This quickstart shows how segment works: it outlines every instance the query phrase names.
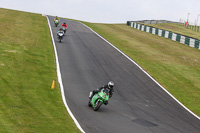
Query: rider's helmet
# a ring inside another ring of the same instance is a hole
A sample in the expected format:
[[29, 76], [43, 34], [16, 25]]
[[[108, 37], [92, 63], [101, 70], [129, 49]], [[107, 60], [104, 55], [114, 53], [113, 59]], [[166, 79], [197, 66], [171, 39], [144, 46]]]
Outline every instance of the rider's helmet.
[[113, 88], [114, 84], [114, 82], [113, 81], [109, 81], [108, 84], [109, 89]]
[[67, 23], [64, 22], [63, 24], [65, 25]]

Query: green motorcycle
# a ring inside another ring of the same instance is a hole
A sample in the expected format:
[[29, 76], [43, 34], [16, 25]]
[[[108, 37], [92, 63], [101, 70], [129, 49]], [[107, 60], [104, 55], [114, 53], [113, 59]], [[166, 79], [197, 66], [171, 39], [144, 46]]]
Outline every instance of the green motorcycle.
[[56, 19], [54, 22], [55, 26], [57, 27], [59, 23], [60, 22]]
[[101, 91], [96, 94], [89, 100], [88, 105], [88, 106], [93, 108], [94, 111], [96, 111], [100, 108], [102, 104], [104, 104], [108, 103], [109, 95], [109, 90], [107, 88], [103, 88]]

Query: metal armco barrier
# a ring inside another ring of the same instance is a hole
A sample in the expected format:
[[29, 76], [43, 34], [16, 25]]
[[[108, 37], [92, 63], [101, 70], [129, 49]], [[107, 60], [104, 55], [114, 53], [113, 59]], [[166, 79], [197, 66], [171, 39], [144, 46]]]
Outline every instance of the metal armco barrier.
[[127, 25], [139, 30], [153, 34], [164, 37], [170, 39], [174, 41], [176, 41], [189, 46], [195, 48], [200, 49], [200, 40], [190, 37], [176, 33], [174, 33], [170, 31], [165, 30], [156, 28], [151, 26], [147, 26], [142, 24], [139, 24], [133, 21], [127, 21]]

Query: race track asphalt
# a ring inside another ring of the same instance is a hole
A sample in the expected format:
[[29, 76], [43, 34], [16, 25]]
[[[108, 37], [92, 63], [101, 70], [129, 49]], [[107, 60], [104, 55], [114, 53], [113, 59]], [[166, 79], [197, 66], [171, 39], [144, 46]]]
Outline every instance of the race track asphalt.
[[[56, 33], [61, 24], [57, 27], [54, 26], [53, 17], [49, 17], [50, 23], [52, 28], [58, 55], [66, 100], [70, 109], [85, 132], [90, 133], [200, 133], [200, 120], [195, 117], [187, 111], [172, 98], [150, 78], [134, 64], [123, 55], [81, 23], [69, 20], [61, 19], [61, 23], [66, 22], [69, 26], [68, 30], [61, 43], [59, 43], [56, 37]], [[114, 93], [113, 97], [109, 101], [108, 105], [102, 105], [100, 109], [96, 112], [87, 106], [89, 92], [105, 84], [111, 80], [115, 82]]]

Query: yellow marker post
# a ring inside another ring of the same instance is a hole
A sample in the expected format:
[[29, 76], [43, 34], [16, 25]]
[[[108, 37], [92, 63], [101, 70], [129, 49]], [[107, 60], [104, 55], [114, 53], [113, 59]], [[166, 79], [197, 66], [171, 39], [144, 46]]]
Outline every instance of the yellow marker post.
[[55, 81], [53, 80], [51, 88], [52, 89], [56, 88], [55, 87]]

